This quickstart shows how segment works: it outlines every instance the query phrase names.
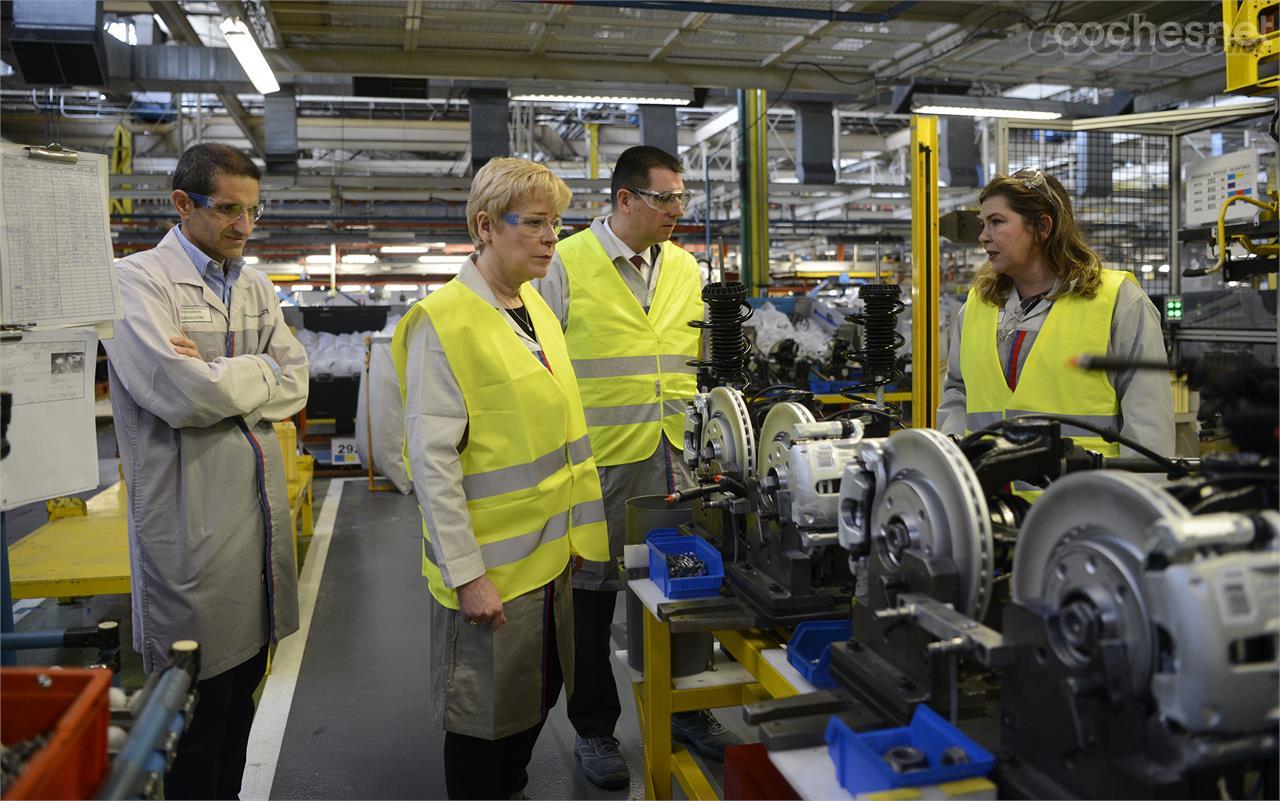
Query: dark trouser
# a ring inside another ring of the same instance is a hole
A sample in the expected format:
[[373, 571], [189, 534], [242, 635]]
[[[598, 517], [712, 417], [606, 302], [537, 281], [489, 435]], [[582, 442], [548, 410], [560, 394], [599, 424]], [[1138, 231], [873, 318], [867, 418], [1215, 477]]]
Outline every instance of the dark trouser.
[[216, 676], [197, 682], [198, 699], [190, 724], [178, 742], [175, 759], [164, 780], [165, 799], [238, 799], [246, 760], [246, 750], [255, 710], [253, 695], [266, 671], [268, 646], [264, 646], [254, 657]]
[[574, 588], [573, 595], [575, 651], [574, 692], [567, 703], [567, 714], [578, 735], [585, 738], [612, 736], [621, 712], [620, 700], [611, 665], [611, 629], [618, 592]]
[[543, 649], [545, 668], [543, 690], [543, 717], [537, 725], [520, 732], [493, 741], [446, 731], [444, 746], [444, 761], [446, 789], [450, 799], [502, 799], [517, 796], [528, 783], [527, 768], [536, 742], [546, 720], [547, 713], [557, 702], [563, 682], [563, 674], [558, 656], [554, 615], [549, 615]]

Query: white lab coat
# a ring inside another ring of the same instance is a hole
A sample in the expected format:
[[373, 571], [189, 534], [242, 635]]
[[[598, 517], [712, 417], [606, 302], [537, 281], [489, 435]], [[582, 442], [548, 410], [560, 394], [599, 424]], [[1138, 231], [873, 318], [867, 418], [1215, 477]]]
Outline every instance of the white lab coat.
[[[127, 490], [133, 609], [133, 642], [148, 672], [163, 664], [173, 640], [196, 639], [202, 648], [200, 680], [210, 678], [251, 658], [268, 641], [283, 638], [298, 628], [297, 574], [291, 539], [291, 523], [282, 457], [271, 422], [287, 418], [305, 406], [309, 375], [306, 353], [285, 323], [271, 283], [263, 273], [245, 268], [230, 292], [230, 310], [205, 284], [172, 229], [156, 248], [129, 256], [116, 262], [125, 314], [104, 346], [108, 354], [113, 412]], [[169, 340], [185, 333], [199, 348], [201, 359], [178, 355]], [[258, 354], [268, 354], [281, 368], [278, 382], [269, 360]]]

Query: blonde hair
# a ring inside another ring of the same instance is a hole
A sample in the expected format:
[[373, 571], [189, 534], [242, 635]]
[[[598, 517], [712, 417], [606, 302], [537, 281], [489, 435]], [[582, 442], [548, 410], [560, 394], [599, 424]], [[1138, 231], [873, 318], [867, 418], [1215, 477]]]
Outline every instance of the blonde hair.
[[500, 223], [503, 215], [520, 203], [531, 199], [550, 201], [560, 214], [568, 207], [572, 194], [567, 185], [546, 166], [518, 158], [501, 157], [492, 159], [478, 170], [473, 179], [466, 209], [468, 231], [478, 252], [483, 250], [484, 244], [479, 235], [478, 216], [482, 210], [492, 219]]
[[[979, 194], [979, 203], [995, 196], [1003, 197], [1011, 208], [1033, 232], [1042, 255], [1059, 282], [1050, 298], [1073, 294], [1085, 298], [1093, 298], [1101, 285], [1102, 262], [1098, 255], [1086, 242], [1076, 223], [1069, 196], [1062, 184], [1054, 177], [1038, 170], [1021, 170], [1011, 175], [997, 175]], [[1013, 281], [1007, 275], [996, 273], [988, 261], [978, 271], [972, 286], [983, 300], [998, 305], [1002, 304], [1013, 289]], [[1041, 240], [1037, 226], [1042, 215], [1048, 215], [1053, 222], [1049, 235]]]

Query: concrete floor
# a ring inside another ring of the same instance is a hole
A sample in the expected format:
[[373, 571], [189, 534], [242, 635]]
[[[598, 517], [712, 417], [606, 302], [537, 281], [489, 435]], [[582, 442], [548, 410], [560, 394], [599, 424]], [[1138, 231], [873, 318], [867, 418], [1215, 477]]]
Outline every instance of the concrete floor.
[[[443, 732], [432, 728], [427, 667], [429, 593], [420, 572], [420, 522], [414, 497], [385, 492], [371, 493], [362, 479], [316, 480], [317, 538], [304, 562], [303, 606], [312, 605], [310, 629], [285, 640], [275, 654], [279, 663], [265, 683], [246, 774], [246, 798], [445, 798], [442, 759]], [[613, 670], [622, 698], [623, 713], [617, 731], [623, 753], [632, 768], [631, 786], [625, 791], [606, 792], [582, 779], [573, 757], [574, 732], [565, 715], [563, 693], [535, 747], [526, 794], [532, 798], [643, 798], [641, 738], [626, 674], [616, 663]], [[102, 596], [61, 604], [52, 598], [21, 612], [18, 631], [94, 623], [105, 618], [120, 620], [124, 662], [119, 682], [128, 690], [143, 685], [140, 657], [131, 649], [129, 596]], [[56, 650], [21, 653], [20, 664], [84, 664], [92, 653]], [[738, 710], [722, 710], [721, 719], [739, 735], [752, 740]], [[314, 557], [322, 567], [308, 599], [306, 564]], [[626, 604], [619, 603], [614, 637], [620, 642]], [[706, 766], [717, 788], [721, 781], [721, 766], [713, 762]], [[297, 667], [288, 667], [286, 650], [296, 653]], [[330, 503], [328, 538], [320, 537]], [[104, 466], [104, 482], [115, 481]]]

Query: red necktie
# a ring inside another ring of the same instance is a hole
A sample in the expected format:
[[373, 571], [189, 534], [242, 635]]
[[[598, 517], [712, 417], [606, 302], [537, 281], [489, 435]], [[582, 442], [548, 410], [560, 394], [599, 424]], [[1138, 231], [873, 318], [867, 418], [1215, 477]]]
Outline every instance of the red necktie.
[[631, 263], [639, 270], [643, 272], [647, 266], [646, 262], [641, 255], [637, 254], [630, 258]]

